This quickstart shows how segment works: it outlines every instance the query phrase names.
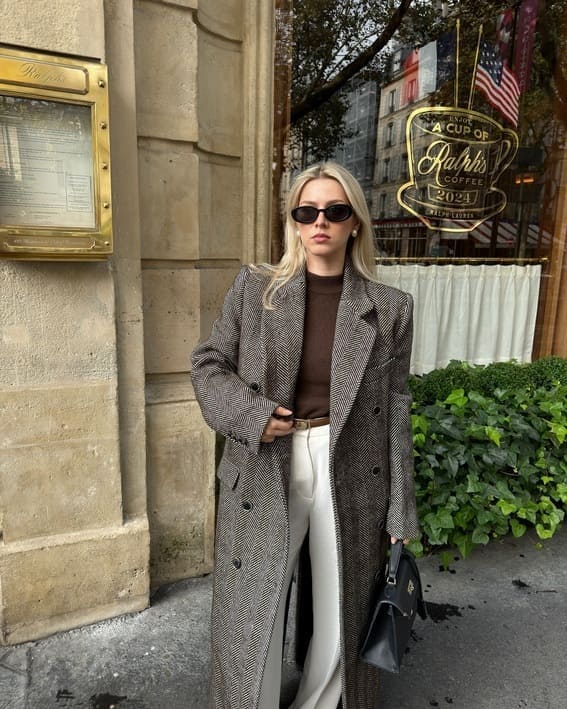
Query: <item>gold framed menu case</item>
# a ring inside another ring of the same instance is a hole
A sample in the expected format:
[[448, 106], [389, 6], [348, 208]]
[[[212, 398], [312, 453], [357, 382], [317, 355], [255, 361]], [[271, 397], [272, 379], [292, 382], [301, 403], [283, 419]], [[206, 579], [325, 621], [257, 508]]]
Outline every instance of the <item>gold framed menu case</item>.
[[0, 45], [0, 258], [36, 260], [82, 260], [103, 259], [113, 252], [109, 143], [109, 118], [107, 69], [104, 64], [68, 57], [35, 53]]

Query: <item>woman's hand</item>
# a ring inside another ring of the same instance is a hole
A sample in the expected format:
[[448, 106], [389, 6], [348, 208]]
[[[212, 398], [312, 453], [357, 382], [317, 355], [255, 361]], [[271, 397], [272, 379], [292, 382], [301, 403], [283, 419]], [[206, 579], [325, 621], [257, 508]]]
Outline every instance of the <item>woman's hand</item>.
[[[400, 540], [396, 537], [392, 536], [391, 539], [391, 543], [394, 544], [398, 542]], [[410, 539], [404, 539], [403, 542], [404, 545], [407, 545], [410, 541]]]
[[261, 441], [265, 443], [270, 443], [274, 441], [276, 437], [285, 436], [293, 432], [293, 412], [279, 405], [274, 411], [267, 423], [262, 434]]

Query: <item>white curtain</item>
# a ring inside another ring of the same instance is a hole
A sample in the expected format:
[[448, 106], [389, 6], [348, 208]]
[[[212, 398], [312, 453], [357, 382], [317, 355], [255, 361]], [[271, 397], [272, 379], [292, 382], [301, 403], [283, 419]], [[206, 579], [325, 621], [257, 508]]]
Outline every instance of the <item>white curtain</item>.
[[434, 369], [444, 367], [453, 359], [463, 360], [475, 365], [514, 359], [520, 362], [530, 362], [538, 303], [541, 265], [520, 266], [516, 265], [381, 265], [377, 266], [377, 276], [381, 282], [411, 293], [415, 301], [414, 324], [414, 342], [412, 354], [412, 373], [422, 374]]

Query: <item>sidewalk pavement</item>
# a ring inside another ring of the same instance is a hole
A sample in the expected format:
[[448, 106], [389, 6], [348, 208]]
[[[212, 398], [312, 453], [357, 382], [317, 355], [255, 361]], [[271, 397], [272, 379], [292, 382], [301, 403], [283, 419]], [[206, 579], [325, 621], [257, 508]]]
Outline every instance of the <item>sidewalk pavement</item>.
[[[467, 560], [453, 560], [448, 571], [440, 571], [437, 556], [418, 560], [430, 616], [425, 622], [418, 618], [401, 675], [383, 674], [381, 709], [427, 709], [434, 706], [449, 709], [567, 709], [567, 525], [552, 539], [541, 544], [533, 532], [521, 539], [506, 538], [474, 551]], [[208, 626], [211, 591], [210, 576], [168, 585], [153, 596], [151, 607], [143, 612], [105, 621], [38, 641], [11, 647], [0, 647], [0, 709], [207, 709], [208, 653]], [[290, 664], [285, 672], [287, 694], [291, 693], [297, 676]]]

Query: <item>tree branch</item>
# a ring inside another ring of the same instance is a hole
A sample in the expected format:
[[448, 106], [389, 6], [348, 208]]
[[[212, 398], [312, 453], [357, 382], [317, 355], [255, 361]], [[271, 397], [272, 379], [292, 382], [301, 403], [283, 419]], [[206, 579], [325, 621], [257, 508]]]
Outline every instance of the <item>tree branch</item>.
[[291, 124], [296, 123], [308, 113], [316, 109], [338, 91], [354, 76], [371, 61], [376, 54], [389, 42], [393, 35], [399, 27], [413, 0], [400, 0], [400, 4], [379, 37], [334, 77], [304, 98], [291, 108]]

